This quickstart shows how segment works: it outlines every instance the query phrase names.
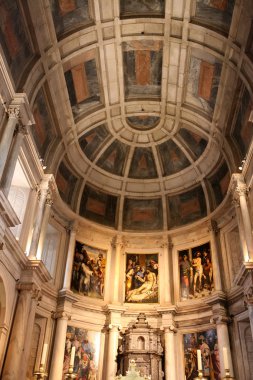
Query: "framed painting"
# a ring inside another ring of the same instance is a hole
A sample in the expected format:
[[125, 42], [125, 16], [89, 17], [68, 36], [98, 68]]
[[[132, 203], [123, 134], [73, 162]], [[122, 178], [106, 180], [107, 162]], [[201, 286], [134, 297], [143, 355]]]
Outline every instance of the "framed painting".
[[183, 338], [184, 342], [185, 380], [192, 380], [198, 376], [197, 357], [197, 350], [201, 351], [202, 364], [203, 372], [204, 377], [209, 380], [221, 380], [219, 352], [218, 348], [217, 333], [215, 329], [210, 329], [210, 330], [195, 333], [185, 334]]
[[181, 300], [185, 300], [189, 299], [198, 298], [209, 295], [214, 289], [213, 276], [213, 271], [211, 255], [210, 248], [210, 243], [207, 243], [200, 246], [180, 251], [179, 252], [179, 261], [180, 283], [180, 292]]
[[126, 263], [125, 286], [125, 302], [142, 303], [154, 303], [158, 302], [158, 285], [159, 275], [158, 254], [135, 254], [131, 253], [126, 255]]
[[88, 379], [93, 380], [98, 379], [98, 370], [100, 350], [100, 332], [92, 331], [81, 328], [70, 326], [68, 326], [66, 336], [64, 357], [63, 374], [63, 380], [65, 374], [68, 373], [70, 362], [71, 352], [73, 345], [75, 348], [75, 352], [74, 365], [73, 369], [75, 374], [77, 374], [76, 380]]
[[104, 282], [106, 266], [106, 251], [95, 248], [76, 241], [76, 244], [74, 258], [72, 273], [72, 277], [71, 290], [76, 293], [86, 296], [103, 299], [104, 295]]

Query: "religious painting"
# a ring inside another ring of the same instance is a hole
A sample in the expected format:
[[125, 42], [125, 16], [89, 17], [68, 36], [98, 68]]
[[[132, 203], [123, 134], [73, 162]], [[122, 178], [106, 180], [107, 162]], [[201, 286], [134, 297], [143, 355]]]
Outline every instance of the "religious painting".
[[98, 298], [103, 299], [104, 295], [104, 284], [106, 265], [106, 251], [92, 247], [91, 247], [80, 242], [76, 241], [74, 260], [73, 264], [72, 275], [71, 290], [75, 293], [86, 296], [94, 298]]
[[203, 373], [204, 377], [208, 380], [221, 380], [220, 366], [220, 362], [218, 346], [217, 333], [215, 329], [210, 329], [210, 330], [195, 333], [185, 334], [183, 338], [184, 342], [184, 354], [185, 376], [185, 380], [192, 380], [198, 377], [197, 350], [201, 350], [202, 365]]
[[112, 227], [115, 227], [116, 224], [117, 212], [118, 197], [98, 190], [88, 185], [86, 185], [84, 189], [80, 204], [79, 214], [84, 217], [98, 223]]
[[70, 68], [66, 62], [65, 78], [73, 114], [74, 118], [85, 112], [90, 108], [100, 104], [100, 87], [98, 77], [97, 68], [97, 64], [96, 49], [93, 49], [86, 52], [82, 55], [82, 61]]
[[65, 379], [65, 375], [68, 373], [70, 362], [72, 347], [75, 347], [75, 352], [73, 368], [73, 372], [77, 375], [76, 380], [81, 380], [85, 379], [96, 380], [98, 377], [98, 373], [100, 350], [100, 341], [101, 337], [100, 332], [93, 331], [78, 327], [68, 326], [66, 336], [64, 356], [63, 373], [62, 379]]
[[154, 303], [158, 302], [158, 289], [159, 275], [158, 254], [138, 254], [128, 253], [126, 256], [126, 263], [125, 286], [125, 301], [135, 303]]
[[135, 199], [125, 198], [124, 204], [123, 221], [123, 226], [124, 230], [144, 230], [142, 231], [151, 230], [160, 230], [163, 226], [163, 221], [162, 202], [160, 198], [156, 199], [151, 199], [147, 200], [141, 199]]
[[195, 298], [201, 298], [210, 295], [214, 289], [212, 260], [210, 246], [210, 242], [199, 246], [180, 251], [179, 252], [179, 262], [180, 284], [180, 295], [182, 301], [191, 299]]
[[127, 97], [141, 97], [143, 98], [153, 96], [160, 96], [161, 90], [162, 60], [162, 54], [163, 50], [162, 43], [158, 41], [145, 40], [147, 41], [139, 41], [123, 42], [123, 59], [124, 73], [125, 95]]
[[65, 160], [64, 160], [60, 163], [56, 176], [56, 182], [59, 193], [61, 197], [67, 204], [71, 205], [72, 199], [74, 192], [78, 179], [72, 172], [68, 166]]
[[154, 116], [148, 116], [142, 115], [144, 116], [136, 116], [126, 117], [126, 120], [129, 125], [133, 128], [137, 130], [141, 130], [143, 131], [150, 130], [156, 127], [160, 121], [160, 117]]
[[20, 2], [13, 0], [0, 0], [0, 43], [9, 66], [14, 82], [16, 83], [20, 80], [21, 75], [33, 57], [33, 52], [28, 31], [25, 24], [20, 7], [22, 2]]
[[189, 68], [187, 88], [185, 101], [189, 104], [200, 109], [203, 113], [207, 113], [210, 117], [213, 113], [214, 109], [219, 86], [222, 64], [217, 58], [210, 54], [201, 51], [196, 49], [192, 49], [191, 58], [189, 64]]
[[91, 18], [89, 10], [89, 5], [88, 0], [50, 0], [50, 2], [53, 18], [54, 23], [57, 36], [59, 36], [67, 32], [69, 32], [81, 27], [82, 26], [91, 23]]
[[218, 30], [228, 33], [231, 23], [235, 0], [196, 0], [196, 7], [195, 14], [193, 18], [194, 22], [205, 25]]
[[171, 228], [187, 224], [193, 222], [206, 216], [207, 211], [206, 208], [206, 204], [205, 197], [202, 186], [198, 186], [193, 189], [189, 191], [173, 196], [168, 196], [168, 206], [169, 210], [168, 215], [169, 225]]

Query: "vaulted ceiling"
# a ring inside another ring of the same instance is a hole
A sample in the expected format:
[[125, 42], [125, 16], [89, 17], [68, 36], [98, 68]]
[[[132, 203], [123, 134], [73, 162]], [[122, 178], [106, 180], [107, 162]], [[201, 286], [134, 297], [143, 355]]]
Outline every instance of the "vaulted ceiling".
[[252, 107], [253, 70], [252, 1], [214, 0], [48, 0], [28, 1], [0, 0], [2, 50], [17, 90], [26, 92], [33, 109], [35, 124], [30, 131], [39, 155], [43, 158], [47, 166], [47, 172], [55, 175], [60, 197], [74, 212], [96, 223], [123, 231], [165, 230], [181, 226], [211, 215], [222, 203], [226, 196], [231, 174], [238, 170], [239, 164], [247, 153], [252, 136], [252, 124], [249, 120]]

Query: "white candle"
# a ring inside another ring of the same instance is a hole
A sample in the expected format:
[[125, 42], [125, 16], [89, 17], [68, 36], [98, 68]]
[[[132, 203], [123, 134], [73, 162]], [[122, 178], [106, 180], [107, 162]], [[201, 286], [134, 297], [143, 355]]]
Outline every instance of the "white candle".
[[75, 346], [72, 346], [71, 352], [70, 365], [71, 366], [75, 365], [74, 364], [75, 354]]
[[41, 360], [41, 365], [45, 365], [47, 352], [48, 348], [48, 344], [44, 344], [43, 349]]
[[197, 358], [198, 366], [198, 370], [202, 370], [202, 361], [201, 354], [201, 350], [197, 350]]
[[230, 370], [229, 369], [229, 365], [228, 356], [227, 347], [223, 347], [223, 353], [224, 369]]

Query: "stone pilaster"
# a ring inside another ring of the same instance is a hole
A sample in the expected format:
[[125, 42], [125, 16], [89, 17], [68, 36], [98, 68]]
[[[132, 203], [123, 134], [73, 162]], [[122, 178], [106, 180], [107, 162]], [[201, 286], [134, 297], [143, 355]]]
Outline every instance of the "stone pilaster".
[[222, 286], [221, 279], [220, 270], [218, 246], [217, 241], [218, 227], [216, 222], [212, 220], [210, 220], [208, 224], [208, 228], [210, 235], [211, 244], [212, 262], [213, 270], [214, 284], [215, 290], [220, 291], [222, 290]]
[[66, 264], [64, 279], [63, 285], [63, 289], [67, 289], [70, 290], [71, 286], [72, 273], [74, 257], [75, 254], [76, 236], [78, 229], [78, 224], [74, 222], [69, 227], [67, 231], [69, 235], [69, 239]]

